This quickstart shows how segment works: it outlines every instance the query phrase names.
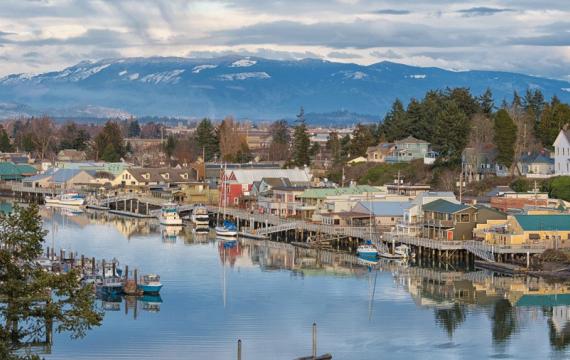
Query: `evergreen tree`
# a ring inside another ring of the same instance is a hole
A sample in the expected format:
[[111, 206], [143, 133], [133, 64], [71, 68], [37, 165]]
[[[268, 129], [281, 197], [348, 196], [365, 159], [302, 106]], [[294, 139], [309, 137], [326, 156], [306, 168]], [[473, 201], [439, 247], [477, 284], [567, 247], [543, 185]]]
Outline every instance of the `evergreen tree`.
[[171, 134], [167, 137], [165, 144], [164, 142], [163, 147], [163, 148], [166, 155], [168, 159], [170, 159], [174, 153], [175, 149], [176, 149], [177, 141], [175, 137]]
[[96, 153], [96, 159], [101, 159], [108, 162], [118, 162], [126, 154], [120, 127], [115, 121], [108, 121], [100, 133], [95, 137], [94, 142], [95, 144], [94, 149]]
[[350, 143], [350, 152], [352, 159], [360, 156], [365, 156], [368, 147], [373, 145], [374, 141], [373, 134], [370, 127], [359, 123], [355, 128], [353, 132], [353, 136]]
[[135, 138], [140, 136], [141, 132], [141, 128], [137, 120], [135, 119], [136, 120], [131, 119], [131, 120], [128, 127], [128, 137], [131, 138], [135, 137]]
[[212, 123], [208, 118], [204, 118], [198, 125], [195, 132], [194, 137], [195, 141], [200, 152], [204, 151], [205, 155], [205, 161], [210, 161], [219, 154], [219, 141], [214, 127]]
[[13, 151], [13, 148], [8, 135], [6, 131], [3, 127], [4, 126], [0, 125], [0, 152], [9, 152]]
[[446, 99], [454, 101], [462, 112], [468, 117], [466, 118], [471, 118], [475, 114], [481, 111], [481, 109], [477, 100], [477, 99], [472, 96], [468, 88], [448, 88], [444, 94]]
[[340, 143], [341, 159], [345, 160], [351, 157], [352, 155], [350, 152], [350, 146], [351, 140], [349, 135], [347, 133], [340, 141]]
[[536, 89], [532, 90], [527, 88], [523, 102], [523, 106], [526, 111], [531, 115], [532, 115], [535, 122], [538, 123], [543, 110], [546, 103], [545, 102], [544, 97], [540, 89]]
[[399, 99], [396, 99], [392, 105], [391, 109], [386, 115], [383, 122], [379, 127], [379, 136], [384, 136], [387, 141], [392, 141], [403, 138], [407, 133], [407, 129], [408, 125], [407, 116], [406, 112], [402, 103]]
[[326, 148], [330, 153], [334, 163], [337, 164], [341, 162], [341, 143], [339, 137], [338, 132], [334, 131], [332, 131], [329, 135], [326, 145]]
[[556, 100], [545, 106], [541, 114], [540, 121], [538, 128], [538, 135], [544, 147], [552, 147], [557, 136], [564, 125], [570, 123], [570, 105], [562, 103], [557, 99]]
[[479, 106], [482, 112], [488, 116], [492, 115], [493, 112], [495, 107], [492, 92], [490, 88], [487, 88], [483, 94], [478, 98], [479, 102]]
[[66, 273], [46, 272], [36, 262], [42, 256], [45, 234], [37, 206], [33, 205], [25, 208], [15, 207], [11, 214], [0, 213], [0, 244], [0, 284], [0, 298], [2, 302], [0, 309], [0, 360], [41, 359], [36, 355], [28, 355], [23, 349], [27, 343], [46, 342], [51, 338], [53, 332], [70, 332], [73, 337], [83, 337], [90, 328], [100, 325], [102, 314], [96, 310], [93, 288], [88, 286], [81, 286], [76, 269]]
[[434, 137], [432, 143], [434, 147], [440, 154], [441, 160], [456, 165], [460, 162], [462, 153], [467, 143], [471, 125], [466, 115], [458, 106], [455, 101], [446, 101], [435, 119], [435, 128]]
[[292, 160], [294, 165], [299, 166], [310, 165], [310, 140], [305, 121], [304, 114], [304, 110], [301, 106], [300, 112], [297, 116], [296, 125], [294, 131], [293, 137], [292, 156]]
[[517, 133], [517, 127], [505, 109], [502, 109], [497, 112], [495, 116], [494, 128], [495, 134], [493, 139], [498, 151], [496, 162], [499, 164], [509, 168], [513, 165], [515, 144]]
[[60, 130], [60, 139], [59, 148], [60, 150], [67, 149], [86, 150], [90, 136], [84, 129], [80, 129], [74, 122], [69, 122], [63, 126]]

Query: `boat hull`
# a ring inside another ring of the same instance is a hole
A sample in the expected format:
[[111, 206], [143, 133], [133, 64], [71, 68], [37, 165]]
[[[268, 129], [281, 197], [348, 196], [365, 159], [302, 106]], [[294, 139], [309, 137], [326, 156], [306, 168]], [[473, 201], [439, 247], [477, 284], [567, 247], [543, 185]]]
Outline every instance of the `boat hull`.
[[47, 205], [56, 206], [81, 206], [85, 203], [84, 199], [71, 199], [67, 200], [53, 199], [46, 198], [45, 200], [45, 204]]
[[224, 238], [233, 238], [237, 237], [238, 233], [237, 230], [229, 230], [223, 227], [216, 227], [215, 232], [216, 230], [216, 236]]
[[146, 294], [157, 294], [159, 293], [163, 286], [162, 284], [139, 284], [138, 287], [139, 290]]

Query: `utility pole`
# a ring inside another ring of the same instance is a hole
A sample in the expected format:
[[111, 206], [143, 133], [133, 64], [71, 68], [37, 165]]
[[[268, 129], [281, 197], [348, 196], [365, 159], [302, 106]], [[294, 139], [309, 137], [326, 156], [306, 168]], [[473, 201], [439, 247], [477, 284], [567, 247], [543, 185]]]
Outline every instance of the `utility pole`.
[[463, 183], [463, 163], [462, 166], [460, 174], [460, 178], [459, 183], [460, 181], [459, 188], [459, 198], [460, 204], [462, 201]]

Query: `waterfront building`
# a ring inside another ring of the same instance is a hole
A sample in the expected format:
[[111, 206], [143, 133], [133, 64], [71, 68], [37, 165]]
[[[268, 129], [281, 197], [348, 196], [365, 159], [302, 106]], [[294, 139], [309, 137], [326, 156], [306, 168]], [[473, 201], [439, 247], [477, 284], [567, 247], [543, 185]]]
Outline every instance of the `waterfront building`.
[[474, 206], [451, 202], [443, 199], [438, 199], [423, 206], [424, 216], [423, 223], [422, 236], [427, 238], [439, 240], [469, 240], [473, 238], [473, 231], [477, 224], [481, 223], [485, 223], [490, 220], [506, 219], [506, 215], [493, 209], [482, 206]]
[[422, 185], [402, 184], [398, 184], [396, 179], [394, 184], [389, 184], [385, 185], [388, 194], [405, 196], [410, 198], [414, 198], [420, 194], [430, 191], [431, 187], [428, 185]]
[[272, 188], [269, 192], [261, 194], [257, 196], [257, 212], [265, 214], [271, 214], [280, 216], [284, 218], [295, 217], [298, 215], [298, 209], [303, 205], [299, 197], [307, 188], [303, 186], [277, 186]]
[[553, 145], [554, 149], [555, 174], [558, 176], [564, 175], [566, 176], [570, 175], [570, 131], [566, 125], [559, 133]]
[[556, 203], [556, 207], [559, 201], [549, 201], [548, 193], [538, 192], [529, 192], [523, 193], [512, 191], [504, 191], [490, 198], [490, 206], [504, 212], [516, 209], [520, 210], [528, 206], [543, 207]]
[[490, 244], [503, 245], [542, 244], [550, 248], [565, 248], [570, 247], [570, 214], [544, 214], [536, 215], [523, 214], [510, 216], [503, 220], [489, 220], [480, 224], [473, 230], [475, 238], [482, 240]]
[[309, 168], [303, 168], [286, 169], [264, 168], [242, 168], [222, 170], [222, 176], [224, 180], [225, 188], [221, 190], [221, 195], [226, 204], [236, 206], [240, 205], [240, 198], [250, 196], [254, 183], [260, 181], [265, 178], [286, 178], [292, 185], [299, 186], [307, 186], [311, 185], [312, 175]]
[[0, 162], [0, 181], [15, 181], [17, 182], [22, 181], [23, 178], [35, 175], [37, 173], [37, 169], [31, 165], [25, 164], [16, 164], [12, 162]]
[[303, 219], [308, 219], [317, 222], [322, 222], [322, 215], [332, 213], [348, 211], [359, 201], [372, 198], [377, 195], [386, 196], [385, 190], [380, 188], [367, 185], [355, 185], [355, 186], [336, 188], [311, 188], [304, 191], [298, 198], [302, 201], [302, 205], [297, 208], [298, 212]]
[[127, 168], [111, 182], [111, 185], [116, 187], [119, 186], [126, 188], [137, 189], [143, 189], [148, 188], [151, 186], [164, 186], [168, 187], [195, 182], [197, 182], [197, 173], [195, 169], [191, 168]]
[[132, 164], [127, 163], [123, 162], [107, 162], [73, 161], [56, 161], [54, 165], [55, 168], [81, 170], [97, 172], [102, 172], [109, 173], [115, 176], [119, 175], [126, 169], [132, 167]]
[[415, 198], [411, 200], [411, 206], [404, 211], [404, 215], [402, 221], [398, 224], [396, 229], [399, 234], [404, 234], [413, 236], [421, 234], [424, 216], [423, 206], [438, 199], [442, 199], [455, 204], [459, 204], [459, 202], [456, 198], [453, 192], [423, 192], [418, 194]]
[[22, 186], [25, 188], [42, 188], [58, 190], [77, 190], [88, 186], [95, 182], [95, 172], [78, 169], [71, 169], [51, 168], [43, 173], [22, 179]]
[[364, 201], [359, 202], [352, 208], [352, 212], [365, 215], [365, 220], [372, 218], [375, 229], [382, 232], [395, 230], [396, 225], [403, 220], [405, 211], [409, 209], [413, 205], [411, 201], [374, 201], [370, 202]]

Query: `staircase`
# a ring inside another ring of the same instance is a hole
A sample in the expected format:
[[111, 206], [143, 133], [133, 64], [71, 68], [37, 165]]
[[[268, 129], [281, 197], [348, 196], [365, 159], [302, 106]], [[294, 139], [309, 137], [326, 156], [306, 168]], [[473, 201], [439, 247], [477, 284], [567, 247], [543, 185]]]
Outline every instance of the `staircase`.
[[478, 257], [489, 262], [495, 262], [493, 248], [491, 245], [484, 244], [476, 241], [465, 241], [464, 246], [465, 249], [473, 254]]
[[292, 230], [298, 228], [300, 224], [297, 222], [288, 222], [277, 225], [263, 228], [257, 230], [257, 235], [267, 235], [278, 232]]

